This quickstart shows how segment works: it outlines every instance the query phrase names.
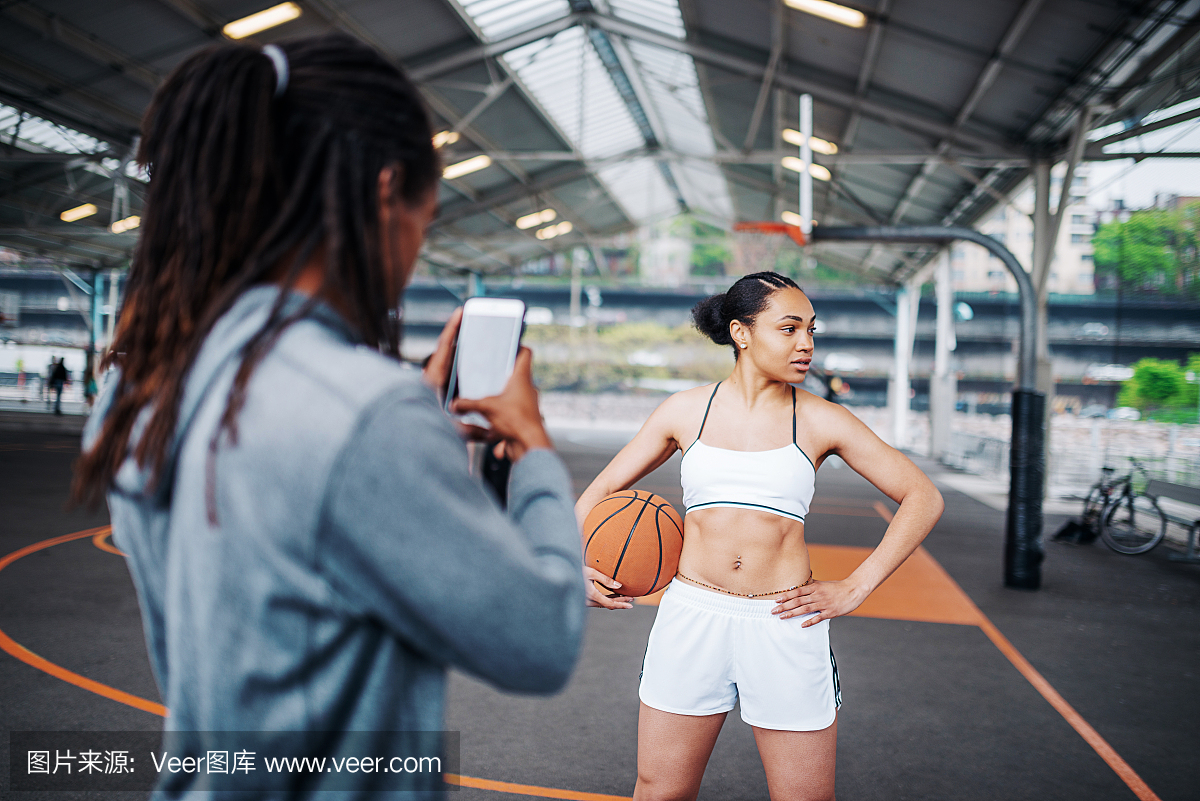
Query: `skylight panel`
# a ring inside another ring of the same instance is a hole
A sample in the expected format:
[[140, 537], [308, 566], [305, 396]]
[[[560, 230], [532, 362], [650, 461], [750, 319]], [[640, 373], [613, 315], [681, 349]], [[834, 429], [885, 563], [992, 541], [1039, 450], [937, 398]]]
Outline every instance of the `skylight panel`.
[[[579, 155], [591, 163], [645, 148], [648, 140], [584, 29], [574, 26], [550, 38], [536, 41], [501, 56], [529, 95]], [[688, 55], [613, 36], [613, 43], [630, 78], [662, 146], [701, 159], [716, 152], [693, 60]], [[678, 198], [668, 182], [657, 159], [639, 156], [629, 161], [610, 164], [594, 174], [633, 221], [642, 223], [678, 212]], [[485, 40], [494, 40], [570, 14], [567, 0], [455, 0]], [[677, 0], [593, 0], [598, 11], [676, 38], [683, 39], [686, 33]], [[719, 168], [694, 168], [687, 162], [673, 161], [670, 170], [686, 177], [677, 181], [688, 205], [727, 218], [732, 214], [727, 185]]]
[[108, 150], [108, 144], [93, 137], [33, 115], [25, 114], [13, 107], [0, 104], [0, 140], [30, 152], [48, 152], [90, 154]]
[[609, 188], [610, 192], [630, 217], [637, 222], [644, 224], [673, 215], [678, 212], [675, 196], [662, 176], [657, 162], [648, 158], [639, 158], [601, 169], [596, 176]]
[[681, 39], [685, 38], [685, 30], [678, 4], [675, 0], [608, 0], [607, 5], [610, 11], [614, 16], [670, 36]]
[[625, 104], [617, 92], [607, 72], [581, 28], [575, 27], [557, 34], [549, 43], [535, 41], [504, 56], [522, 82], [575, 148], [587, 159], [602, 158], [641, 147], [644, 141]]
[[533, 27], [536, 23], [566, 16], [570, 13], [569, 3], [565, 0], [462, 0], [461, 5], [486, 39], [493, 40]]

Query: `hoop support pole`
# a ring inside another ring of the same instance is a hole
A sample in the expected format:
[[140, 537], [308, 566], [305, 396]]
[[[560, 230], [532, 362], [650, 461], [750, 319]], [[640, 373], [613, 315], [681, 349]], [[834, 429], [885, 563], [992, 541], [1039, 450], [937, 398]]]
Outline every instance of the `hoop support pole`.
[[801, 94], [799, 100], [799, 125], [802, 139], [800, 147], [803, 169], [800, 174], [800, 196], [799, 200], [800, 228], [806, 241], [811, 241], [812, 219], [812, 177], [811, 173], [812, 159], [811, 140], [813, 133], [813, 103], [811, 94]]
[[1040, 587], [1042, 561], [1044, 557], [1042, 538], [1043, 517], [1045, 424], [1043, 413], [1046, 396], [1036, 391], [1036, 294], [1029, 275], [1009, 250], [995, 239], [965, 227], [922, 226], [822, 227], [813, 232], [811, 239], [818, 242], [847, 241], [948, 243], [959, 240], [969, 241], [982, 246], [1002, 261], [1017, 282], [1021, 314], [1017, 386], [1013, 392], [1009, 506], [1006, 519], [1005, 586], [1029, 589]]

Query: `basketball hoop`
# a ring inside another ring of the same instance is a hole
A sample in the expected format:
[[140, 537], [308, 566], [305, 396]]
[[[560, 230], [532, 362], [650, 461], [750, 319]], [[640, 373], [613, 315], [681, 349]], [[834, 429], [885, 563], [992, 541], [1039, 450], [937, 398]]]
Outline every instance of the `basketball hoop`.
[[775, 271], [778, 252], [787, 237], [803, 248], [806, 241], [800, 227], [779, 222], [763, 221], [734, 223], [733, 230], [734, 270], [739, 274], [745, 275], [761, 271]]

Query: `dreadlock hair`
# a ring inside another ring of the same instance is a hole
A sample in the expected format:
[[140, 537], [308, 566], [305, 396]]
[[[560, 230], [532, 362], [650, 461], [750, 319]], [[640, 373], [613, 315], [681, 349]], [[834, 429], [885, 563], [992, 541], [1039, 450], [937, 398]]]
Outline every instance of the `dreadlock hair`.
[[748, 326], [752, 326], [756, 317], [766, 306], [773, 294], [783, 288], [801, 289], [792, 279], [774, 272], [758, 272], [744, 276], [737, 281], [724, 293], [713, 295], [699, 302], [692, 310], [693, 323], [698, 330], [717, 344], [733, 346], [735, 362], [739, 354], [729, 330], [732, 321], [737, 320]]
[[222, 421], [209, 448], [212, 457], [223, 432], [236, 444], [236, 421], [251, 373], [288, 326], [310, 312], [317, 298], [284, 315], [287, 296], [305, 263], [322, 246], [327, 256], [321, 290], [340, 299], [339, 310], [367, 344], [398, 360], [400, 288], [386, 273], [381, 246], [378, 176], [388, 166], [397, 168], [400, 201], [416, 206], [434, 190], [441, 171], [432, 145], [429, 118], [416, 89], [403, 73], [373, 49], [349, 37], [334, 34], [280, 44], [286, 56], [288, 78], [282, 95], [276, 92], [278, 76], [272, 58], [257, 47], [240, 43], [218, 44], [188, 57], [158, 88], [143, 119], [138, 162], [149, 170], [150, 183], [121, 318], [103, 367], [119, 366], [121, 382], [97, 440], [76, 464], [72, 498], [96, 503], [109, 486], [129, 451], [131, 432], [143, 409], [149, 408], [148, 420], [131, 454], [157, 484], [173, 439], [187, 375], [210, 329], [247, 288], [275, 281], [282, 289], [266, 322], [245, 347]]

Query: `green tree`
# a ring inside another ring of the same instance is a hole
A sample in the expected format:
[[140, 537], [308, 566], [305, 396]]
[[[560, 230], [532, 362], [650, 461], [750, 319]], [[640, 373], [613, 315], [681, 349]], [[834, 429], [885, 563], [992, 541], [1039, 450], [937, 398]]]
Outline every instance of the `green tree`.
[[1187, 401], [1187, 385], [1184, 368], [1174, 361], [1146, 358], [1134, 363], [1134, 376], [1124, 383], [1118, 397], [1118, 403], [1128, 406], [1133, 406], [1143, 411], [1181, 406]]
[[1200, 406], [1200, 353], [1193, 353], [1188, 356], [1185, 373], [1191, 373], [1193, 377], [1191, 381], [1186, 383], [1181, 395], [1181, 401], [1184, 408], [1195, 410]]
[[692, 275], [721, 276], [726, 274], [728, 265], [732, 263], [732, 255], [728, 233], [724, 230], [692, 218], [688, 216], [693, 247], [690, 262]]
[[1127, 221], [1114, 221], [1101, 225], [1093, 238], [1095, 268], [1100, 276], [1109, 278], [1112, 285], [1118, 283], [1125, 290], [1163, 292], [1169, 294], [1200, 294], [1200, 278], [1197, 274], [1198, 208], [1194, 205], [1178, 210], [1149, 209], [1132, 213]]

